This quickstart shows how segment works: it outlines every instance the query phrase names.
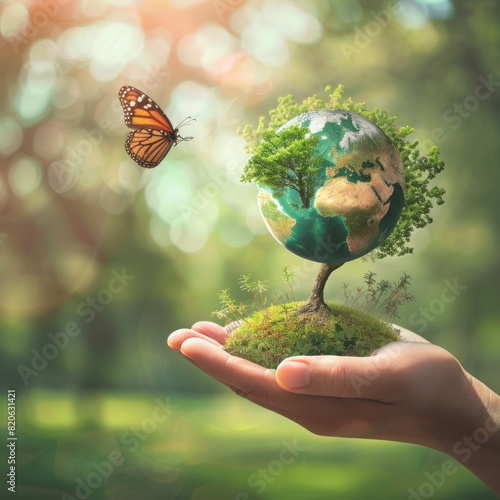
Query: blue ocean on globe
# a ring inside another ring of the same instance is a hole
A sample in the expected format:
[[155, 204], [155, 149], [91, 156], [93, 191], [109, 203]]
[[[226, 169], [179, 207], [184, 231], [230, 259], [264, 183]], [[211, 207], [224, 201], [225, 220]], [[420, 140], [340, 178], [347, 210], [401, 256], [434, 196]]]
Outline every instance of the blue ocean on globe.
[[304, 206], [297, 191], [287, 187], [281, 196], [277, 196], [269, 187], [259, 185], [259, 207], [268, 229], [275, 238], [291, 252], [306, 259], [323, 263], [338, 264], [353, 260], [367, 254], [383, 242], [395, 227], [404, 206], [404, 175], [403, 164], [398, 150], [381, 129], [365, 118], [355, 113], [341, 110], [320, 110], [306, 113], [286, 123], [277, 132], [293, 125], [308, 128], [310, 134], [319, 138], [315, 153], [323, 159], [319, 174], [320, 178], [308, 208]]

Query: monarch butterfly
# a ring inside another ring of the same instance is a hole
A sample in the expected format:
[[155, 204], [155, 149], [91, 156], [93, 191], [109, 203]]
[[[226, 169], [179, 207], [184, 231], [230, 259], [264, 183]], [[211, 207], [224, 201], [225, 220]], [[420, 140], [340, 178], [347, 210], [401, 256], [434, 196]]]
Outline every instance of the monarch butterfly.
[[187, 125], [192, 120], [189, 116], [175, 128], [160, 107], [145, 93], [131, 86], [123, 86], [119, 92], [119, 98], [124, 111], [124, 119], [127, 126], [134, 130], [129, 133], [125, 146], [126, 151], [132, 159], [142, 167], [147, 168], [154, 168], [162, 161], [172, 147], [183, 141], [190, 141], [193, 137], [181, 137], [178, 132], [180, 127]]

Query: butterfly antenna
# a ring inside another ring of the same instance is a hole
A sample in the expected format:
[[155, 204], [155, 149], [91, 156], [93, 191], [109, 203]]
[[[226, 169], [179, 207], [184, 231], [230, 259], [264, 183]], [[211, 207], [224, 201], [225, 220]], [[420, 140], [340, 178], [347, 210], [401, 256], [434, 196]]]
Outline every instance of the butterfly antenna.
[[189, 116], [182, 121], [178, 124], [176, 128], [178, 129], [184, 126], [189, 125], [190, 125], [192, 121], [196, 121], [196, 119]]

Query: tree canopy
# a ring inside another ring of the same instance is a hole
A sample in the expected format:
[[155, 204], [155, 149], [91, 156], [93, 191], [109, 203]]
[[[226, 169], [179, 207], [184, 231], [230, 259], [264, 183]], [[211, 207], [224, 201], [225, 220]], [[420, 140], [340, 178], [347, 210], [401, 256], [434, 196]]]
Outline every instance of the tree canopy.
[[313, 154], [320, 139], [314, 136], [308, 137], [309, 131], [297, 125], [293, 125], [288, 128], [284, 129], [279, 132], [270, 128], [262, 132], [262, 141], [255, 146], [254, 153], [245, 168], [242, 180], [246, 182], [255, 181], [274, 190], [275, 196], [282, 196], [286, 188], [290, 188], [298, 193], [301, 199], [303, 208], [309, 208], [311, 199], [321, 181], [319, 174], [322, 161], [321, 156]]
[[317, 176], [318, 165], [314, 162], [313, 153], [317, 143], [313, 141], [314, 137], [307, 137], [307, 130], [300, 132], [297, 127], [290, 127], [285, 135], [276, 131], [290, 120], [307, 112], [326, 109], [344, 110], [359, 114], [377, 125], [392, 141], [400, 153], [404, 166], [404, 178], [406, 186], [405, 203], [401, 216], [395, 228], [386, 240], [372, 252], [374, 257], [399, 256], [412, 253], [413, 249], [409, 244], [411, 235], [415, 229], [424, 227], [433, 222], [430, 212], [434, 204], [440, 205], [444, 203], [445, 190], [437, 186], [431, 186], [431, 181], [445, 168], [438, 147], [433, 145], [427, 152], [420, 152], [419, 141], [412, 141], [407, 138], [416, 130], [410, 126], [396, 127], [397, 117], [375, 108], [370, 111], [364, 102], [355, 102], [349, 97], [343, 99], [344, 87], [340, 84], [335, 88], [327, 86], [325, 90], [329, 99], [325, 101], [314, 94], [298, 103], [291, 94], [279, 98], [277, 107], [270, 110], [268, 124], [262, 115], [256, 128], [248, 125], [237, 131], [247, 142], [247, 152], [252, 154], [241, 180], [247, 182], [256, 181], [273, 188], [283, 190], [288, 186], [300, 193], [305, 207], [304, 200], [309, 202], [315, 187], [314, 180]]

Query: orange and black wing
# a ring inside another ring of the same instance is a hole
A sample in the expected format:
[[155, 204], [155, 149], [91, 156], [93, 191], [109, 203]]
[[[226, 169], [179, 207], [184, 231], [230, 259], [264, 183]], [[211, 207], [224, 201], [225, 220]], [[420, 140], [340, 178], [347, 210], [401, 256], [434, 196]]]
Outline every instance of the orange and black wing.
[[151, 129], [174, 134], [176, 133], [170, 121], [160, 108], [149, 96], [137, 89], [131, 86], [123, 86], [119, 92], [119, 98], [125, 114], [125, 124], [132, 129]]
[[160, 163], [172, 147], [176, 142], [175, 134], [153, 129], [147, 128], [145, 129], [140, 129], [130, 132], [125, 145], [125, 148], [130, 157], [143, 168], [154, 168]]

